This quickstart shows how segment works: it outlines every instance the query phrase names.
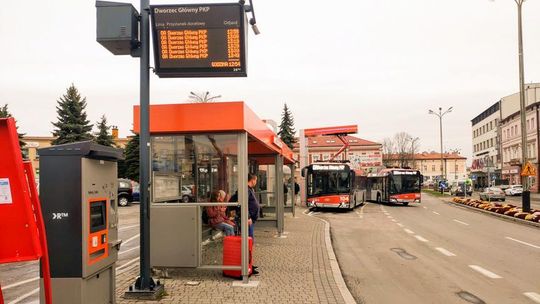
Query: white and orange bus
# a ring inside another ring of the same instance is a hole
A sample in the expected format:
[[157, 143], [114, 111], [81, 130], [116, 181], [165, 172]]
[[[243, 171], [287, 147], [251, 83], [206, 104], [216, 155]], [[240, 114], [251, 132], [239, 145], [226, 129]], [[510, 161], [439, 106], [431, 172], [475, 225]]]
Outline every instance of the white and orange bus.
[[345, 208], [351, 210], [360, 205], [365, 204], [366, 194], [366, 177], [361, 175], [361, 172], [353, 170], [348, 163], [334, 162], [321, 162], [309, 165], [302, 170], [302, 174], [306, 180], [306, 195], [305, 200], [308, 207], [313, 208]]
[[423, 179], [420, 171], [412, 169], [392, 168], [380, 170], [378, 173], [368, 175], [367, 187], [366, 192], [368, 200], [375, 201], [379, 203], [399, 203], [406, 206], [410, 203], [421, 203], [421, 186]]

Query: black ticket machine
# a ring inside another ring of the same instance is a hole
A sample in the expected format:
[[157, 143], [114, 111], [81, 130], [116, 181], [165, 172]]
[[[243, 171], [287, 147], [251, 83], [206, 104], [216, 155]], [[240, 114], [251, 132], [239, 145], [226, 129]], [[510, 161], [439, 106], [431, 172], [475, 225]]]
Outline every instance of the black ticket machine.
[[122, 158], [122, 150], [99, 145], [91, 141], [60, 145], [39, 149], [40, 161], [40, 196], [46, 229], [50, 260], [53, 297], [53, 304], [72, 304], [76, 303], [91, 304], [115, 303], [115, 267], [119, 252], [117, 205], [117, 161]]

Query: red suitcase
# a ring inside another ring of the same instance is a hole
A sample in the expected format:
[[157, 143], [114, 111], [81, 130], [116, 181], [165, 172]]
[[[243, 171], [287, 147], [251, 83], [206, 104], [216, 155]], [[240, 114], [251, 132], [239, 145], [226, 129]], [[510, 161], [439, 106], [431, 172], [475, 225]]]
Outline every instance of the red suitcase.
[[[223, 266], [241, 266], [241, 236], [225, 236], [223, 243]], [[249, 258], [248, 272], [250, 276], [253, 270], [252, 268], [253, 264], [252, 260], [253, 242], [252, 238], [250, 237], [248, 238]], [[241, 270], [223, 270], [223, 275], [229, 277], [237, 278], [241, 278]]]

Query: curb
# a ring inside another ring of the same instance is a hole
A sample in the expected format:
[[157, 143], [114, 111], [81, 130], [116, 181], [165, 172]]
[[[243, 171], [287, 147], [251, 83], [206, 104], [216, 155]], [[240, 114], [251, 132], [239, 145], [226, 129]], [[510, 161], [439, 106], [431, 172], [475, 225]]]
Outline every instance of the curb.
[[[331, 240], [330, 231], [330, 223], [326, 220], [303, 213], [304, 214], [313, 218], [315, 218], [325, 223], [325, 239], [326, 247], [330, 262], [334, 279], [335, 280], [343, 299], [346, 304], [357, 304], [353, 297], [346, 285], [343, 276], [336, 258]], [[305, 210], [309, 212], [309, 209]]]
[[538, 223], [521, 219], [502, 214], [481, 209], [463, 204], [457, 203], [451, 201], [441, 200], [444, 202], [450, 205], [466, 208], [475, 211], [480, 212], [478, 213], [488, 214], [492, 216], [498, 217], [507, 221], [510, 221], [524, 225], [532, 226], [533, 227], [540, 228], [540, 223]]

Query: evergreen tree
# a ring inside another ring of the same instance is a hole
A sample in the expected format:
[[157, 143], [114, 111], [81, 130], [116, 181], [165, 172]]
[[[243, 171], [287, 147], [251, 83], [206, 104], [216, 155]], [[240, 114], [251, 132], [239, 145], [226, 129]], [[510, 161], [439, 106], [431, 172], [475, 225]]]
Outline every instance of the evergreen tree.
[[58, 137], [51, 143], [55, 145], [82, 141], [94, 139], [91, 133], [92, 126], [87, 119], [87, 115], [85, 111], [86, 105], [86, 98], [82, 98], [76, 87], [72, 84], [66, 91], [66, 92], [58, 101], [57, 109], [58, 121], [52, 124], [57, 128], [53, 132], [53, 136]]
[[[12, 117], [12, 116], [8, 109], [8, 104], [6, 104], [2, 107], [0, 107], [0, 118], [7, 118]], [[21, 149], [25, 147], [23, 146], [26, 146], [26, 144], [23, 140], [23, 138], [25, 134], [21, 133], [18, 133], [19, 143]], [[18, 125], [17, 128], [18, 130]]]
[[140, 135], [136, 134], [129, 140], [124, 150], [124, 155], [125, 159], [118, 164], [118, 173], [119, 177], [127, 178], [132, 180], [139, 181], [139, 136]]
[[111, 147], [114, 146], [114, 142], [112, 134], [109, 133], [109, 130], [111, 127], [107, 125], [107, 120], [105, 116], [106, 115], [103, 115], [100, 121], [96, 123], [97, 129], [98, 127], [98, 132], [94, 135], [96, 135], [96, 141], [98, 144]]
[[294, 121], [292, 114], [289, 109], [285, 102], [282, 116], [281, 123], [279, 126], [279, 130], [278, 134], [283, 142], [290, 148], [292, 149], [295, 142], [296, 142], [295, 138]]

